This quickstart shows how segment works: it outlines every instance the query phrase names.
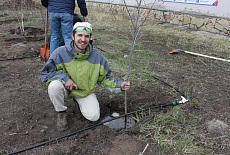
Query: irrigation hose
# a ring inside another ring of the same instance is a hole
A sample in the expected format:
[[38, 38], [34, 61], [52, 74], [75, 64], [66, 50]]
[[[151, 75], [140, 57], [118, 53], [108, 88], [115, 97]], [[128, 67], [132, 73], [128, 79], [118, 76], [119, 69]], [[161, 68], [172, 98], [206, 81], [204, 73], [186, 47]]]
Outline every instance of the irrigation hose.
[[[96, 124], [91, 125], [87, 127], [83, 128], [79, 130], [77, 130], [71, 133], [65, 134], [65, 135], [54, 138], [47, 141], [42, 142], [32, 145], [29, 146], [8, 154], [4, 154], [6, 155], [10, 155], [20, 153], [37, 147], [53, 142], [64, 138], [69, 137], [76, 134], [83, 132], [101, 125], [108, 122], [124, 117], [126, 117], [133, 114], [140, 112], [146, 111], [157, 108], [161, 108], [171, 106], [175, 106], [181, 104], [183, 104], [178, 101], [175, 101], [167, 104], [157, 105], [151, 107], [138, 110], [133, 111], [119, 116], [118, 117], [110, 118], [112, 119], [102, 121]], [[174, 89], [183, 96], [189, 101], [189, 97], [182, 92], [178, 90], [180, 89], [175, 88], [171, 85], [169, 83], [165, 82], [157, 77], [154, 76], [154, 78], [160, 81], [170, 87]]]
[[0, 61], [15, 60], [20, 59], [32, 58], [37, 57], [39, 56], [35, 55], [33, 56], [23, 56], [19, 57], [5, 58], [0, 58]]
[[172, 88], [176, 91], [187, 99], [190, 100], [189, 96], [188, 96], [184, 93], [182, 92], [178, 89], [174, 87], [168, 83], [155, 76], [153, 76], [153, 78], [159, 81]]
[[[124, 117], [140, 112], [147, 111], [152, 109], [166, 107], [171, 106], [175, 106], [175, 104], [173, 102], [171, 103], [161, 105], [157, 105], [147, 108], [134, 111], [121, 115], [117, 117], [112, 118], [108, 120], [102, 121], [96, 124], [91, 125], [87, 127], [83, 128], [79, 130], [77, 130], [71, 133], [65, 134], [65, 135], [54, 138], [47, 141], [46, 141], [32, 145], [22, 149], [16, 151], [8, 154], [4, 154], [6, 155], [10, 155], [20, 153], [37, 147], [53, 142], [64, 138], [69, 137], [76, 134], [83, 132], [96, 127], [108, 122]], [[176, 105], [180, 105], [178, 104], [180, 103], [176, 104]]]

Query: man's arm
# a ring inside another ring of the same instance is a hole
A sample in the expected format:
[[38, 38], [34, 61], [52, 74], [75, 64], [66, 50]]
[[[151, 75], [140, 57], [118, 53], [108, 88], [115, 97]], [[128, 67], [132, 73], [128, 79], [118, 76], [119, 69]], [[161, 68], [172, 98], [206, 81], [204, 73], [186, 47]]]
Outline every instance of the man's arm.
[[68, 74], [65, 73], [60, 70], [58, 71], [56, 71], [56, 67], [54, 61], [53, 63], [52, 59], [49, 59], [45, 65], [42, 69], [40, 73], [40, 75], [42, 82], [48, 82], [53, 80], [58, 79], [64, 83], [68, 81], [69, 77]]
[[48, 0], [41, 0], [41, 2], [42, 6], [47, 7], [48, 7]]
[[100, 68], [100, 72], [99, 76], [100, 75], [98, 80], [98, 84], [107, 90], [113, 93], [117, 93], [122, 92], [124, 88], [124, 83], [122, 86], [123, 81], [119, 80], [117, 80], [112, 76], [111, 75], [111, 70], [106, 59], [103, 57], [101, 64], [103, 67]]
[[83, 17], [83, 18], [85, 22], [89, 19], [87, 19], [88, 12], [85, 0], [77, 0], [78, 7], [80, 8], [80, 12]]

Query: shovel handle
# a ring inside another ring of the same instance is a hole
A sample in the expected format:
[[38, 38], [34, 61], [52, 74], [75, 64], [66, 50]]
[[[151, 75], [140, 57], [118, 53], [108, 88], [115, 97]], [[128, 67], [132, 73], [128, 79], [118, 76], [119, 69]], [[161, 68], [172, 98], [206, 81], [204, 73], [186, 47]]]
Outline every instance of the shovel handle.
[[46, 13], [45, 26], [45, 44], [47, 44], [48, 32], [48, 9], [46, 9]]

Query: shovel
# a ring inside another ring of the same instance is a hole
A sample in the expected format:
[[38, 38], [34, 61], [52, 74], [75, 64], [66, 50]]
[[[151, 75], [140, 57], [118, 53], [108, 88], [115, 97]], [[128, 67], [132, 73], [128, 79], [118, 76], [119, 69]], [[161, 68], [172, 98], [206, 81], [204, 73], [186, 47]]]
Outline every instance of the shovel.
[[44, 47], [40, 49], [40, 55], [43, 60], [47, 61], [49, 57], [50, 52], [49, 49], [47, 38], [48, 38], [48, 10], [46, 11], [45, 24], [45, 40]]
[[211, 56], [201, 54], [192, 52], [179, 49], [175, 49], [169, 52], [168, 53], [168, 54], [172, 54], [182, 52], [192, 55], [194, 55], [208, 58], [222, 61], [230, 62], [230, 60], [225, 59]]

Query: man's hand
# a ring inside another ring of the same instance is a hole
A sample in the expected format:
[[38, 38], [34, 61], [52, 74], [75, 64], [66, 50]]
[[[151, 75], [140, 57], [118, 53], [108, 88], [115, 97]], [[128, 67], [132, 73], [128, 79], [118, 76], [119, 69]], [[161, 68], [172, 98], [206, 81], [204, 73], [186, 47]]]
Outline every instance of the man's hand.
[[88, 22], [88, 20], [87, 16], [84, 16], [83, 19], [84, 22]]
[[128, 91], [130, 88], [130, 83], [125, 81], [123, 82], [122, 82], [121, 86], [121, 90], [126, 91]]
[[76, 84], [70, 79], [68, 79], [68, 80], [64, 85], [66, 89], [71, 90], [76, 89], [77, 91], [78, 88]]

